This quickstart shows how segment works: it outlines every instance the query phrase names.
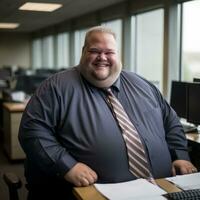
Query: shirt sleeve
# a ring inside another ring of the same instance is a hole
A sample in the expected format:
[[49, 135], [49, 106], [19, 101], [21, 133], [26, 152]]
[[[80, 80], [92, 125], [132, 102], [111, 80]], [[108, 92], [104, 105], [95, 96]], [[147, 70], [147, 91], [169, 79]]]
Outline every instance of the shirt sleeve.
[[184, 131], [179, 119], [176, 113], [163, 97], [157, 89], [155, 89], [158, 100], [162, 111], [163, 119], [164, 126], [166, 135], [166, 139], [169, 149], [171, 155], [172, 161], [177, 160], [186, 160], [190, 161], [189, 154], [188, 155], [187, 139], [186, 139]]
[[56, 84], [48, 79], [40, 86], [29, 102], [23, 114], [20, 126], [19, 133], [19, 140], [23, 149], [25, 152], [28, 159], [35, 163], [40, 170], [49, 175], [54, 176], [58, 176], [62, 178], [66, 172], [74, 166], [77, 162], [70, 154], [67, 150], [59, 141], [59, 135], [56, 133], [59, 127], [61, 106], [60, 101], [60, 91], [56, 88]]

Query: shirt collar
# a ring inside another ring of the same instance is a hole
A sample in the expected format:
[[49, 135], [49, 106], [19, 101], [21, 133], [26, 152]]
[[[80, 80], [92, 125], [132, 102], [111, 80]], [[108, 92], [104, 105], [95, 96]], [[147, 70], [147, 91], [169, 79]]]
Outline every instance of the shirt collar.
[[116, 81], [115, 81], [111, 87], [112, 88], [118, 92], [120, 91], [120, 76], [119, 76]]
[[[121, 91], [120, 90], [120, 76], [119, 76], [116, 81], [115, 81], [111, 87], [113, 89], [117, 92]], [[80, 75], [83, 81], [87, 83], [87, 85], [89, 85], [92, 92], [95, 92], [93, 91], [97, 89], [101, 89], [102, 88], [98, 88], [94, 86], [84, 78], [82, 74], [80, 72]]]

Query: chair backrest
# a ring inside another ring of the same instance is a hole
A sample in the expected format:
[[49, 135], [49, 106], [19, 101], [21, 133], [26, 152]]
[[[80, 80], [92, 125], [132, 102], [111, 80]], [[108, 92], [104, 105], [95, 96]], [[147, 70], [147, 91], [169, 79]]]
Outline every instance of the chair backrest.
[[22, 183], [20, 179], [16, 174], [8, 172], [7, 172], [3, 174], [3, 178], [8, 187], [9, 193], [9, 199], [12, 200], [19, 200], [18, 189], [22, 187]]

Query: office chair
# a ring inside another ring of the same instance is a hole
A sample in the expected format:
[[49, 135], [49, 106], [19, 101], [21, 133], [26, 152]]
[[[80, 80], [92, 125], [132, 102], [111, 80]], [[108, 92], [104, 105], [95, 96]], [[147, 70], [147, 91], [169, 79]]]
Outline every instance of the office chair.
[[22, 186], [22, 183], [19, 177], [13, 173], [7, 172], [3, 174], [3, 178], [8, 187], [9, 193], [9, 200], [19, 200], [18, 192], [18, 188], [19, 190]]

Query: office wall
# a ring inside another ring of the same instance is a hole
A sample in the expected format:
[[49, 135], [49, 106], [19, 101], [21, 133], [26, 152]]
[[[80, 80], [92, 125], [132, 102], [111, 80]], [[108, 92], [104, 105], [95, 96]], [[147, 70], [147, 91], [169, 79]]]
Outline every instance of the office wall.
[[1, 32], [0, 35], [0, 67], [1, 67], [5, 65], [18, 66], [26, 68], [29, 68], [30, 66], [30, 48], [30, 36], [27, 34], [11, 33]]

